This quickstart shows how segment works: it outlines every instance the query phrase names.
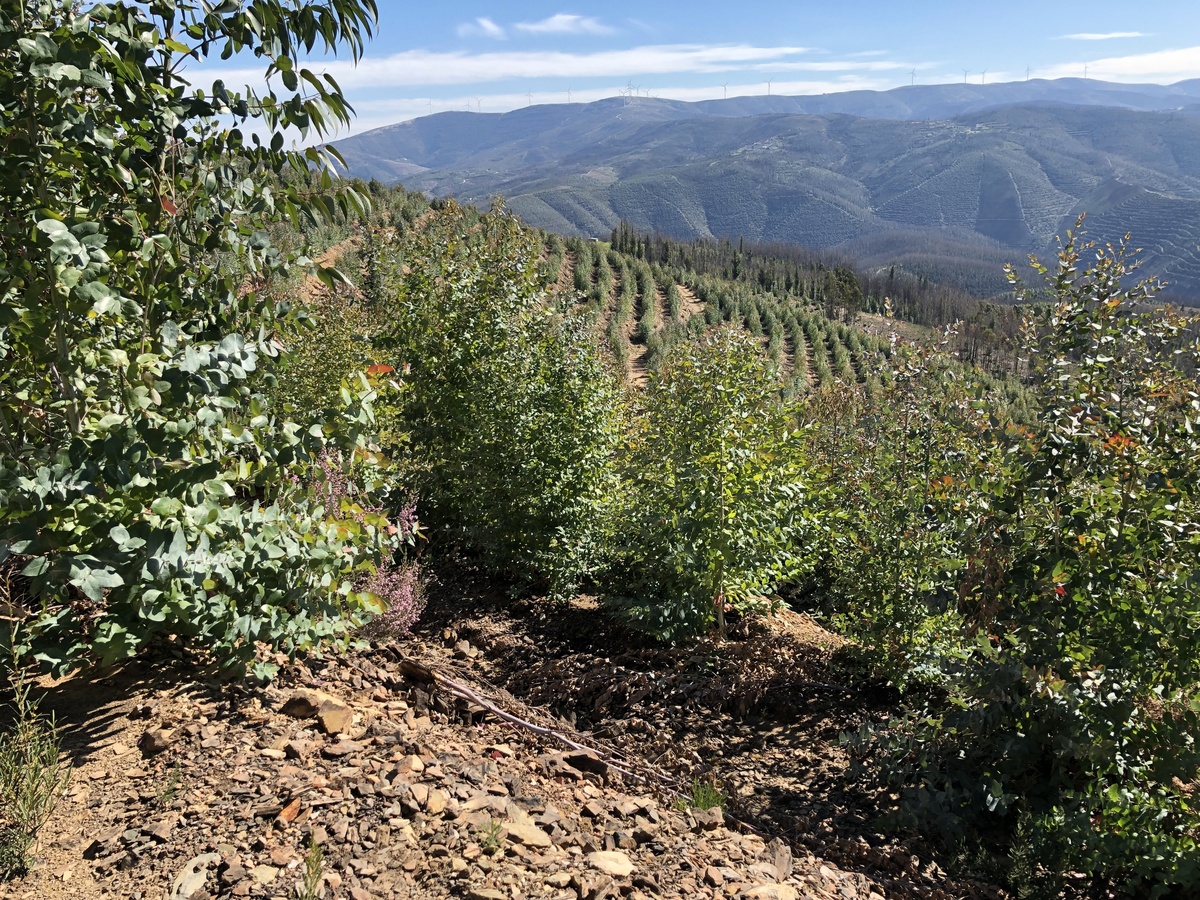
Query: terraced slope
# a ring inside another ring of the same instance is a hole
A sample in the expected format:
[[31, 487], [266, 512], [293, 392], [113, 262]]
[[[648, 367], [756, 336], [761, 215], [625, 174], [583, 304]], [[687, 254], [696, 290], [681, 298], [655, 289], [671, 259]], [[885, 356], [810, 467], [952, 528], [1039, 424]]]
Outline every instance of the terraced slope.
[[[629, 104], [613, 101], [498, 116], [435, 117], [353, 138], [339, 145], [356, 174], [404, 178], [407, 186], [483, 204], [498, 193], [530, 224], [577, 236], [604, 237], [623, 219], [639, 230], [681, 237], [726, 236], [757, 242], [788, 242], [843, 252], [878, 265], [894, 265], [987, 296], [1005, 291], [1001, 265], [1030, 253], [1053, 253], [1055, 237], [1086, 211], [1099, 237], [1130, 231], [1147, 252], [1144, 271], [1167, 277], [1175, 294], [1200, 302], [1200, 249], [1194, 227], [1200, 220], [1200, 115], [1194, 99], [1184, 91], [1154, 101], [1182, 107], [1167, 111], [1039, 104], [985, 107], [978, 94], [962, 98], [957, 107], [972, 110], [940, 121], [909, 118], [920, 103], [895, 119], [799, 114], [813, 98], [774, 98], [768, 111], [746, 101], [729, 107], [640, 99]], [[422, 169], [406, 177], [385, 168], [385, 158]], [[1115, 96], [1098, 88], [1077, 86], [1082, 101]]]
[[547, 237], [548, 281], [553, 280], [556, 292], [586, 312], [598, 333], [606, 337], [615, 360], [631, 384], [641, 384], [657, 366], [663, 352], [678, 341], [687, 340], [707, 326], [721, 322], [738, 322], [759, 338], [790, 394], [802, 393], [836, 381], [864, 385], [870, 393], [881, 389], [879, 360], [891, 352], [888, 339], [855, 326], [833, 321], [810, 299], [784, 292], [773, 292], [660, 265], [654, 265], [596, 242], [569, 237], [560, 251], [555, 249], [556, 236]]

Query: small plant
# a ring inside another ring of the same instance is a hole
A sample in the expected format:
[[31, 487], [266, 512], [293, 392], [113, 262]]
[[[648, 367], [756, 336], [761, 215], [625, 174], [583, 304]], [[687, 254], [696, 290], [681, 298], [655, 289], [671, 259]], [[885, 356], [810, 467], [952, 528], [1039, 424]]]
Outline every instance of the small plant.
[[704, 810], [723, 807], [728, 798], [715, 784], [712, 780], [706, 780], [698, 778], [692, 781], [689, 791], [685, 794], [681, 795], [676, 802], [676, 807], [681, 811], [694, 808]]
[[498, 852], [501, 847], [501, 840], [502, 824], [495, 820], [489, 820], [488, 825], [480, 830], [479, 838], [481, 847], [485, 853], [492, 855]]
[[181, 778], [181, 767], [177, 760], [165, 776], [156, 790], [154, 801], [156, 808], [165, 809], [173, 803], [179, 793]]
[[70, 764], [61, 758], [59, 734], [53, 717], [42, 716], [38, 711], [38, 700], [30, 698], [30, 689], [24, 673], [16, 664], [11, 669], [13, 692], [12, 706], [14, 714], [8, 730], [0, 736], [0, 881], [23, 874], [29, 867], [31, 854], [40, 831], [48, 820], [69, 782]]
[[298, 900], [318, 900], [321, 894], [321, 883], [323, 871], [323, 852], [320, 845], [310, 836], [309, 847], [304, 858], [304, 874], [302, 882], [297, 886]]

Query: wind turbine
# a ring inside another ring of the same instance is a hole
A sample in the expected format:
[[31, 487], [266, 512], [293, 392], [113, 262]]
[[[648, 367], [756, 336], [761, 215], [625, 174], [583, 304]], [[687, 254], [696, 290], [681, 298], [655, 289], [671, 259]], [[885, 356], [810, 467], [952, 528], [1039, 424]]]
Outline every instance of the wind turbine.
[[910, 71], [910, 86], [915, 85], [915, 69]]
[[969, 70], [965, 69], [963, 70], [964, 78], [964, 82], [962, 83], [966, 84], [967, 82], [967, 77], [969, 73]]
[[482, 110], [481, 98], [476, 98], [477, 107], [477, 111], [481, 114]]
[[727, 91], [728, 83], [725, 83], [722, 85], [723, 89], [723, 99], [727, 99]]
[[531, 92], [527, 92], [527, 105], [531, 107], [532, 101], [532, 96]]
[[985, 84], [986, 82], [986, 76], [987, 70], [983, 70], [981, 74], [981, 84]]
[[432, 98], [429, 98], [427, 104], [429, 113], [431, 114], [432, 110], [433, 101]]
[[1026, 68], [1026, 81], [1028, 81], [1030, 76], [1030, 68], [1028, 65]]
[[569, 102], [569, 105], [572, 101], [572, 92], [569, 86], [567, 89], [568, 104]]
[[766, 81], [767, 89], [767, 96], [771, 96], [771, 86], [774, 79], [769, 79]]
[[1088, 72], [1089, 66], [1085, 64], [1084, 69], [1084, 79], [1086, 80], [1088, 76]]

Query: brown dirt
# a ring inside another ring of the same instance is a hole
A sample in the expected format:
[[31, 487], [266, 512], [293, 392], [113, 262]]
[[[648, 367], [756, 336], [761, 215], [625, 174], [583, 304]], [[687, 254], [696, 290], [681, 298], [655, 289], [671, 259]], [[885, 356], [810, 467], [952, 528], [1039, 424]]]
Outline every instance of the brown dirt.
[[[57, 715], [74, 768], [70, 791], [44, 833], [35, 871], [0, 889], [0, 899], [166, 898], [188, 865], [199, 859], [196, 897], [294, 897], [310, 839], [325, 847], [325, 898], [542, 897], [564, 900], [752, 897], [754, 889], [783, 881], [802, 897], [832, 899], [999, 897], [993, 889], [949, 880], [920, 840], [882, 836], [873, 825], [887, 798], [855, 780], [838, 735], [886, 712], [894, 698], [884, 688], [849, 685], [837, 661], [845, 643], [802, 613], [736, 622], [730, 639], [673, 648], [651, 642], [604, 615], [590, 597], [560, 607], [503, 600], [489, 587], [443, 573], [418, 632], [401, 642], [352, 655], [303, 660], [265, 689], [221, 682], [173, 658], [139, 662], [107, 675], [45, 683], [45, 708]], [[447, 675], [515, 715], [594, 748], [605, 763], [567, 763], [558, 739], [513, 726], [413, 675], [405, 659]], [[318, 689], [346, 703], [355, 716], [344, 734], [326, 735], [312, 721], [283, 714], [282, 707], [298, 688]], [[697, 778], [712, 780], [728, 795], [725, 819], [673, 809], [675, 792]], [[599, 875], [589, 853], [614, 852], [635, 866], [633, 876]], [[162, 728], [171, 734], [165, 750], [150, 753], [143, 736]], [[789, 847], [795, 868], [778, 869], [781, 847]], [[622, 766], [650, 781], [619, 775]]]
[[574, 273], [577, 263], [577, 259], [573, 251], [565, 250], [563, 260], [556, 282], [551, 289], [554, 294], [572, 294], [574, 290]]
[[929, 340], [933, 333], [928, 328], [896, 319], [890, 319], [882, 315], [867, 313], [858, 313], [855, 323], [869, 334], [887, 338], [893, 331], [906, 341], [917, 343], [923, 343]]
[[633, 308], [621, 331], [629, 349], [627, 364], [627, 377], [630, 384], [636, 387], [641, 387], [647, 382], [649, 373], [646, 361], [648, 350], [644, 342], [637, 337], [638, 329], [643, 307], [643, 299], [639, 291], [634, 304]]
[[704, 304], [691, 289], [687, 285], [679, 284], [677, 288], [681, 296], [682, 302], [680, 314], [680, 320], [686, 322], [693, 316], [702, 314], [704, 310]]
[[[315, 261], [318, 266], [325, 267], [335, 266], [345, 253], [358, 246], [360, 238], [352, 235], [325, 250], [317, 256]], [[328, 296], [330, 289], [318, 278], [314, 275], [306, 275], [301, 288], [301, 295], [304, 301], [309, 304], [315, 304]]]
[[785, 333], [783, 341], [783, 346], [781, 356], [781, 373], [784, 378], [790, 378], [793, 372], [794, 366], [794, 362], [795, 348], [790, 334]]
[[805, 350], [805, 381], [808, 388], [814, 387], [817, 383], [817, 378], [814, 367], [812, 354], [813, 350], [811, 343], [805, 332], [803, 339]]

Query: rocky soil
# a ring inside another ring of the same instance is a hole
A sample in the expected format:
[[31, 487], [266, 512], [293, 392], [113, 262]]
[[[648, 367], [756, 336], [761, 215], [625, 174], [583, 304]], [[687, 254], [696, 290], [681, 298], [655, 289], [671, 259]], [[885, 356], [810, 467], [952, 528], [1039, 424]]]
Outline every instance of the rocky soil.
[[[797, 614], [743, 624], [732, 640], [679, 650], [653, 646], [609, 622], [585, 599], [567, 608], [501, 603], [459, 588], [429, 610], [419, 633], [401, 643], [287, 665], [276, 683], [260, 689], [182, 675], [178, 662], [141, 663], [99, 679], [78, 678], [50, 687], [44, 705], [57, 713], [75, 768], [70, 790], [44, 835], [37, 868], [20, 881], [0, 886], [0, 898], [296, 898], [309, 888], [308, 897], [600, 900], [604, 898], [827, 898], [833, 900], [1001, 896], [993, 888], [951, 881], [924, 847], [874, 832], [880, 798], [854, 780], [837, 736], [887, 705], [886, 691], [865, 696], [835, 682], [838, 639]], [[728, 796], [723, 808], [694, 808], [695, 784], [713, 784]]]

